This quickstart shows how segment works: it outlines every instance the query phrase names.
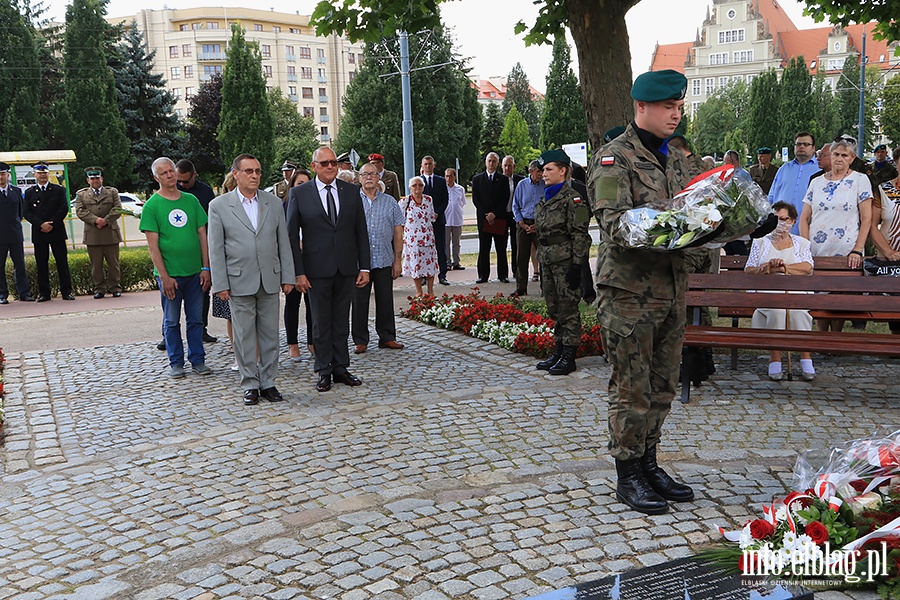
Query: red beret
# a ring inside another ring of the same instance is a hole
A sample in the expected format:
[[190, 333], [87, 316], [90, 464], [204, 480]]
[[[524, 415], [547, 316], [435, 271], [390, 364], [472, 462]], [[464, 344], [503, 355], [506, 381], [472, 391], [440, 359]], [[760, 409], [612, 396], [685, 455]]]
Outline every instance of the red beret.
[[376, 161], [384, 162], [384, 158], [382, 154], [373, 153], [368, 156], [368, 160], [371, 162]]

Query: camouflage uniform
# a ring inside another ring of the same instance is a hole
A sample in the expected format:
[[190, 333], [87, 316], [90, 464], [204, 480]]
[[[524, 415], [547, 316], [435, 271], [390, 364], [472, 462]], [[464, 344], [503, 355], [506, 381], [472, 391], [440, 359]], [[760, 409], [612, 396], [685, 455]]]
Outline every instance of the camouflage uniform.
[[566, 346], [578, 347], [581, 342], [582, 329], [579, 307], [582, 287], [571, 288], [567, 282], [567, 272], [573, 264], [580, 270], [583, 259], [588, 256], [592, 240], [588, 231], [590, 212], [585, 199], [566, 183], [551, 199], [541, 199], [535, 207], [535, 221], [538, 252], [542, 273], [543, 294], [547, 304], [548, 314], [555, 323], [555, 337]]
[[612, 368], [609, 386], [609, 449], [615, 459], [625, 461], [642, 457], [648, 448], [655, 448], [660, 438], [661, 430], [675, 394], [678, 378], [685, 320], [685, 295], [687, 276], [683, 251], [663, 252], [633, 249], [625, 246], [618, 234], [619, 219], [624, 211], [645, 205], [658, 209], [670, 208], [672, 196], [683, 188], [670, 159], [664, 170], [658, 160], [641, 142], [631, 123], [625, 133], [600, 149], [592, 160], [590, 182], [593, 210], [601, 229], [597, 282], [601, 297], [598, 314], [605, 351]]

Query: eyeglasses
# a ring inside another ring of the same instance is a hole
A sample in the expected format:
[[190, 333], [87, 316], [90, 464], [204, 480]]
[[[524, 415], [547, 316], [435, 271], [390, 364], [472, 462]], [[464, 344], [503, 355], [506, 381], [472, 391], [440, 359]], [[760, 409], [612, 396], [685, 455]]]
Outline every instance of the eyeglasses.
[[358, 177], [377, 177], [378, 174], [374, 172], [360, 172]]
[[317, 165], [318, 164], [324, 167], [335, 167], [339, 164], [337, 160], [325, 160], [323, 161], [315, 161]]
[[795, 142], [795, 146], [805, 147], [809, 147], [814, 145], [813, 143], [809, 142]]
[[[258, 175], [258, 176], [262, 174], [262, 172], [261, 168], [248, 168], [246, 169], [241, 169], [240, 172], [241, 172], [248, 176], [253, 175]], [[178, 182], [181, 183], [183, 182]]]
[[177, 179], [177, 183], [184, 186], [189, 184], [191, 180], [190, 178], [182, 180], [183, 179]]

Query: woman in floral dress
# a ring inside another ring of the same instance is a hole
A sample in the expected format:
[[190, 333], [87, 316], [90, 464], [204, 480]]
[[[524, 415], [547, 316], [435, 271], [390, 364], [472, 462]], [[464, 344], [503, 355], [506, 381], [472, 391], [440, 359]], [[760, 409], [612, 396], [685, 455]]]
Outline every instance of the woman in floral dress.
[[413, 177], [409, 183], [410, 194], [399, 201], [405, 216], [402, 270], [403, 276], [413, 277], [416, 288], [416, 296], [422, 297], [423, 293], [422, 279], [426, 279], [428, 295], [433, 295], [433, 285], [434, 277], [438, 272], [437, 253], [433, 225], [437, 218], [430, 196], [424, 195], [424, 180], [420, 177]]

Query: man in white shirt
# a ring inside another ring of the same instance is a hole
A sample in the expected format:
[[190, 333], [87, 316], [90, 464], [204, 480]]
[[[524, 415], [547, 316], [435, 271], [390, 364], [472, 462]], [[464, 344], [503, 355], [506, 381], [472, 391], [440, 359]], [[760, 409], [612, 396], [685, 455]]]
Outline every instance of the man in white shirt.
[[449, 167], [445, 172], [445, 178], [449, 197], [448, 204], [445, 214], [445, 219], [448, 268], [452, 270], [463, 270], [466, 268], [460, 264], [460, 243], [462, 228], [464, 220], [464, 209], [466, 201], [465, 188], [457, 183], [457, 173], [455, 169]]

